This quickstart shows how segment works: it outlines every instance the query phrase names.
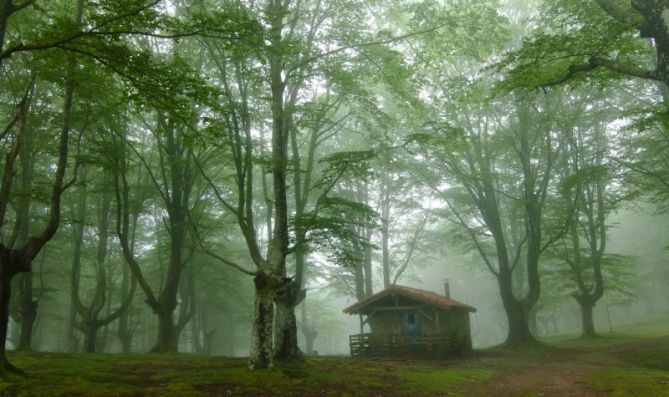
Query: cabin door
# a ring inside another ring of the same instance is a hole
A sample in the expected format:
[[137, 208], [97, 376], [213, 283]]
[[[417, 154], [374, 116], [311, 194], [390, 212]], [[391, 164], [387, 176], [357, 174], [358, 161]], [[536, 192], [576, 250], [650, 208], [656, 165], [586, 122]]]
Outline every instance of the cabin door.
[[411, 337], [417, 337], [421, 335], [421, 322], [420, 315], [416, 312], [409, 312], [402, 315], [402, 330], [404, 335]]

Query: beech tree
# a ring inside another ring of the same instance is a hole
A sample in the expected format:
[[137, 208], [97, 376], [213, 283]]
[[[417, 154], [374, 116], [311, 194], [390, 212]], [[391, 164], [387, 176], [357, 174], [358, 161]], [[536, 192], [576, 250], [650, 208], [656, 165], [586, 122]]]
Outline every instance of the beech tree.
[[554, 249], [564, 251], [561, 256], [567, 263], [576, 287], [572, 295], [580, 306], [582, 317], [582, 336], [595, 338], [596, 334], [593, 318], [593, 308], [605, 293], [606, 262], [610, 257], [606, 252], [608, 231], [610, 227], [609, 216], [620, 204], [621, 196], [614, 188], [616, 170], [608, 163], [609, 145], [605, 130], [607, 126], [597, 122], [590, 130], [582, 126], [573, 128], [565, 151], [566, 157], [562, 174], [566, 207], [575, 206], [569, 226], [569, 230], [564, 237], [563, 244], [557, 244]]
[[[60, 221], [61, 196], [70, 183], [65, 181], [69, 145], [70, 123], [74, 97], [75, 79], [74, 70], [77, 59], [71, 55], [67, 62], [67, 69], [64, 81], [64, 92], [62, 114], [62, 122], [58, 139], [58, 152], [55, 172], [52, 177], [53, 182], [51, 196], [49, 217], [46, 224], [40, 232], [28, 238], [23, 245], [11, 248], [0, 242], [0, 345], [0, 370], [3, 374], [7, 372], [22, 372], [8, 362], [5, 353], [5, 343], [7, 336], [7, 327], [9, 319], [9, 302], [11, 295], [11, 281], [19, 272], [31, 272], [32, 261], [57, 231]], [[26, 131], [34, 77], [27, 82], [27, 88], [24, 95], [17, 104], [15, 113], [5, 128], [2, 139], [11, 139], [11, 148], [5, 156], [3, 176], [0, 188], [0, 225], [6, 225], [7, 210], [13, 186], [15, 162], [21, 150]], [[31, 5], [33, 1], [15, 4], [10, 0], [1, 3], [3, 12], [0, 22], [0, 63], [13, 52], [20, 51], [13, 47], [4, 49], [9, 18], [14, 14]], [[75, 26], [81, 24], [83, 9], [83, 1], [79, 0], [74, 19]]]

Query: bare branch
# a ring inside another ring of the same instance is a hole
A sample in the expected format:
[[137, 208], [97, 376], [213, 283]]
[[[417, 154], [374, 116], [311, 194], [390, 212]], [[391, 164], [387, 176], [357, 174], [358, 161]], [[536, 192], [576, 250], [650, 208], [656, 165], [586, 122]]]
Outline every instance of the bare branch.
[[204, 245], [203, 240], [200, 236], [199, 232], [192, 219], [190, 210], [187, 210], [187, 214], [191, 225], [192, 231], [197, 243], [207, 255], [211, 257], [216, 259], [222, 263], [226, 265], [234, 268], [239, 271], [243, 273], [252, 276], [256, 276], [257, 272], [249, 270], [234, 262], [226, 259], [215, 253], [209, 249]]
[[336, 48], [332, 50], [323, 52], [308, 58], [294, 65], [287, 69], [287, 78], [292, 77], [293, 73], [308, 64], [322, 58], [337, 54], [346, 50], [351, 49], [369, 47], [388, 44], [412, 37], [429, 33], [433, 33], [448, 24], [441, 24], [425, 30], [407, 33], [403, 35], [397, 36], [382, 40], [347, 45]]
[[225, 199], [220, 191], [216, 185], [210, 177], [206, 173], [201, 165], [199, 160], [193, 155], [193, 159], [196, 166], [200, 172], [202, 176], [212, 189], [217, 198], [223, 205], [226, 208], [234, 214], [238, 216], [238, 211]]

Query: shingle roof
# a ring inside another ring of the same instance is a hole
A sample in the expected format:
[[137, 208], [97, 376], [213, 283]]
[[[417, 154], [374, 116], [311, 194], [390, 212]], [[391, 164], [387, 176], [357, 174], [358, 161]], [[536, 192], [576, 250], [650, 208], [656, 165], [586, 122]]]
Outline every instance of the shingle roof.
[[459, 302], [436, 293], [419, 289], [403, 286], [393, 284], [384, 290], [368, 297], [344, 309], [343, 313], [356, 314], [365, 307], [389, 295], [401, 295], [420, 302], [446, 310], [466, 310], [474, 313], [476, 309], [463, 303]]

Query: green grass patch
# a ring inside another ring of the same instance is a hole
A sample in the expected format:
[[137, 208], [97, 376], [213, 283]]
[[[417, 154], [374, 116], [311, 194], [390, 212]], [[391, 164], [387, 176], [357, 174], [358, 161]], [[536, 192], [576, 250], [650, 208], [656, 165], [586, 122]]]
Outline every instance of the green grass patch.
[[637, 366], [642, 366], [644, 367], [669, 371], [669, 338], [666, 343], [662, 345], [658, 345], [646, 348], [642, 348], [638, 350], [625, 353], [623, 358], [627, 361]]
[[405, 384], [408, 390], [421, 390], [433, 393], [447, 392], [451, 395], [457, 392], [462, 385], [471, 382], [483, 381], [495, 377], [499, 372], [489, 369], [461, 368], [433, 368], [429, 369], [403, 372], [399, 375], [403, 384]]
[[271, 395], [294, 396], [320, 395], [325, 396], [415, 396], [458, 395], [460, 384], [490, 378], [496, 374], [495, 370], [454, 366], [439, 366], [436, 362], [415, 360], [407, 361], [361, 360], [327, 357], [310, 359], [301, 363], [277, 366], [269, 370], [248, 371], [245, 359], [211, 358], [183, 354], [169, 355], [135, 354], [131, 355], [106, 355], [34, 353], [12, 353], [9, 360], [29, 374], [27, 378], [14, 377], [0, 381], [0, 392], [10, 396], [115, 396], [123, 395], [154, 396], [209, 396], [213, 395], [250, 396], [267, 396]]
[[607, 332], [600, 330], [599, 336], [595, 338], [581, 338], [580, 333], [576, 331], [548, 336], [541, 339], [543, 343], [559, 348], [570, 349], [587, 352], [617, 348], [633, 342], [637, 342], [642, 339], [651, 339], [663, 336], [669, 335], [669, 313], [664, 312], [654, 314], [637, 319], [627, 324], [616, 326], [614, 332]]
[[627, 368], [624, 369], [609, 371], [595, 375], [591, 380], [591, 385], [598, 390], [614, 396], [654, 396], [656, 397], [669, 396], [669, 372], [661, 370], [638, 368]]
[[544, 342], [555, 347], [565, 349], [571, 349], [586, 352], [616, 348], [640, 339], [648, 338], [645, 336], [617, 333], [610, 333], [608, 334], [603, 334], [594, 338], [584, 338], [574, 335], [570, 337], [548, 338], [544, 340]]
[[548, 336], [541, 338], [541, 341], [548, 344], [569, 348], [585, 348], [591, 350], [613, 347], [617, 345], [626, 343], [632, 340], [637, 340], [641, 338], [654, 338], [669, 335], [669, 312], [661, 312], [634, 319], [628, 323], [614, 326], [614, 332], [609, 332], [602, 324], [598, 329], [599, 337], [592, 339], [585, 339], [581, 338], [580, 330], [573, 330], [558, 334]]
[[641, 318], [635, 319], [631, 322], [622, 326], [616, 327], [616, 331], [627, 334], [638, 335], [642, 335], [648, 337], [659, 337], [669, 334], [669, 312], [661, 312], [645, 316]]

